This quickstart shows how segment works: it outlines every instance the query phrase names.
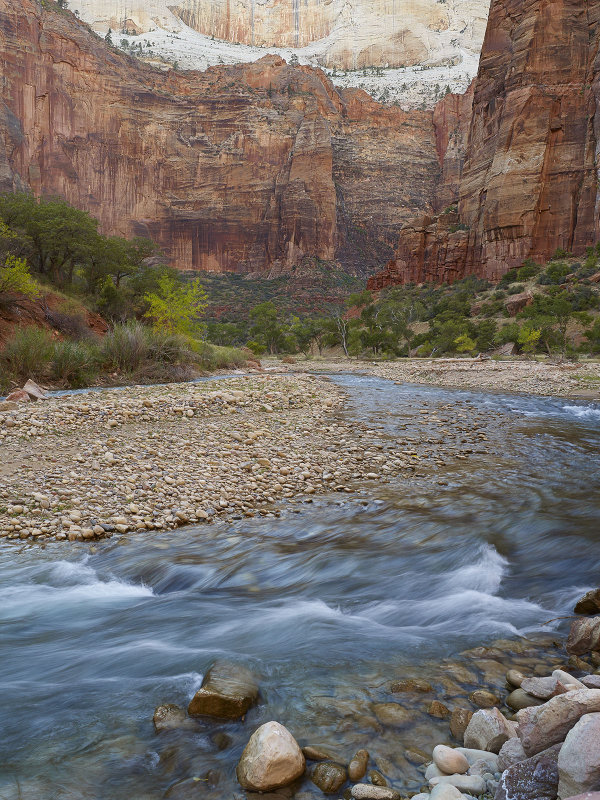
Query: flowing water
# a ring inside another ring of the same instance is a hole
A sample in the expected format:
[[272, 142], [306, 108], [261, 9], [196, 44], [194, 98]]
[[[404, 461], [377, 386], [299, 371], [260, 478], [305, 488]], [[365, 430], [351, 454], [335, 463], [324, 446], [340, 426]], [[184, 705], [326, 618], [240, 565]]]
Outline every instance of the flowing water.
[[[600, 565], [600, 407], [577, 401], [479, 393], [406, 385], [360, 376], [335, 376], [350, 396], [343, 414], [371, 428], [374, 446], [419, 449], [423, 439], [442, 449], [448, 436], [484, 433], [465, 460], [448, 459], [447, 466], [419, 467], [414, 476], [377, 484], [355, 496], [335, 495], [288, 506], [280, 516], [109, 540], [95, 545], [55, 543], [42, 548], [0, 549], [0, 798], [136, 800], [160, 798], [231, 798], [242, 796], [234, 778], [235, 764], [251, 731], [264, 721], [277, 718], [303, 742], [320, 743], [345, 756], [366, 745], [382, 771], [400, 786], [414, 790], [422, 780], [405, 751], [416, 743], [425, 748], [448, 738], [448, 724], [424, 714], [424, 697], [405, 699], [390, 692], [390, 681], [408, 676], [429, 677], [441, 699], [452, 707], [463, 685], [477, 686], [477, 676], [460, 651], [500, 639], [534, 638], [548, 653], [548, 632], [563, 632], [569, 621], [547, 621], [570, 613], [577, 595], [597, 583]], [[260, 675], [261, 700], [242, 723], [198, 722], [193, 730], [154, 734], [153, 708], [164, 701], [186, 705], [216, 656], [241, 661]], [[408, 728], [392, 729], [378, 721], [372, 705], [391, 701], [407, 703], [415, 715]], [[323, 797], [306, 779], [297, 798]]]

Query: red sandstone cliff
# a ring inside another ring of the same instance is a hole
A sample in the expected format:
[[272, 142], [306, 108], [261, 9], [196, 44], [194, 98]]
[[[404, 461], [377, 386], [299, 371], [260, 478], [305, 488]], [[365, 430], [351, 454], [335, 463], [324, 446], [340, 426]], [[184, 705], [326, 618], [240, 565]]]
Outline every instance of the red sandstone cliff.
[[[463, 155], [459, 143], [452, 166], [446, 153], [445, 181], [437, 193], [448, 205], [453, 198], [458, 204], [458, 214], [424, 215], [407, 224], [401, 233], [395, 259], [368, 283], [376, 290], [400, 282], [451, 281], [472, 273], [494, 279], [529, 257], [544, 261], [559, 247], [578, 254], [600, 237], [597, 149], [600, 124], [600, 86], [598, 52], [600, 37], [600, 0], [493, 0], [478, 74], [474, 86], [473, 103]], [[435, 115], [437, 126], [447, 110], [447, 99]], [[460, 143], [460, 132], [454, 137]]]
[[340, 261], [348, 271], [363, 272], [389, 258], [404, 222], [420, 212], [429, 210], [440, 173], [431, 113], [384, 108], [358, 90], [337, 92], [321, 71], [292, 67], [274, 55], [253, 64], [212, 68], [203, 73], [160, 72], [109, 47], [69, 12], [43, 8], [36, 0], [4, 0], [0, 7], [0, 51], [3, 85], [0, 107], [0, 190], [29, 186], [37, 193], [58, 194], [97, 217], [105, 233], [151, 235], [180, 268], [251, 273], [291, 269], [306, 257]]

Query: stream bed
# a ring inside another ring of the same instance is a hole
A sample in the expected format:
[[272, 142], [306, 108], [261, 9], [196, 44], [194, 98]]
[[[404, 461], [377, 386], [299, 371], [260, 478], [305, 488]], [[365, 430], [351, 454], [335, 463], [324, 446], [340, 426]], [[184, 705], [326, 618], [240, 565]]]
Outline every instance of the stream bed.
[[[349, 393], [343, 415], [372, 429], [373, 447], [415, 452], [415, 470], [410, 476], [363, 484], [354, 495], [336, 494], [286, 506], [280, 517], [216, 523], [158, 534], [128, 535], [94, 544], [53, 542], [43, 548], [2, 546], [0, 557], [0, 800], [142, 800], [245, 797], [235, 780], [235, 763], [254, 728], [272, 718], [286, 725], [301, 743], [321, 744], [348, 759], [359, 746], [368, 748], [379, 770], [398, 788], [414, 792], [423, 783], [414, 750], [429, 752], [435, 743], [449, 740], [448, 722], [426, 713], [434, 698], [453, 708], [478, 686], [500, 689], [507, 662], [534, 669], [565, 659], [552, 640], [562, 642], [573, 603], [586, 589], [597, 585], [600, 572], [600, 407], [583, 401], [462, 391], [394, 383], [373, 377], [342, 375], [331, 378]], [[151, 720], [155, 706], [168, 701], [186, 706], [214, 658], [236, 660], [253, 669], [259, 678], [262, 698], [241, 723], [198, 721], [192, 729], [156, 734]], [[470, 445], [463, 459], [443, 459], [444, 441], [478, 430], [481, 445]], [[396, 702], [411, 710], [410, 722], [395, 727], [381, 721], [377, 704]], [[391, 683], [410, 677], [429, 679], [434, 691], [426, 696], [393, 693]], [[299, 800], [324, 797], [306, 778], [295, 794]], [[462, 655], [466, 650], [494, 644], [492, 654]], [[423, 447], [440, 455], [425, 458]], [[506, 649], [506, 665], [497, 651]]]

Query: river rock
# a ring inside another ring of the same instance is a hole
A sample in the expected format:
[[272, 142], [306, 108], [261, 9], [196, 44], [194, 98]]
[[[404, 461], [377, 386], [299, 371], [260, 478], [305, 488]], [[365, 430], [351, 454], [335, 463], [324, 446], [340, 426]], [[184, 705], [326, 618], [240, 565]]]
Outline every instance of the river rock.
[[307, 760], [316, 761], [324, 761], [335, 760], [331, 753], [321, 749], [321, 748], [308, 745], [302, 748], [303, 754]]
[[438, 768], [436, 764], [432, 762], [427, 767], [425, 771], [425, 779], [429, 781], [431, 778], [436, 777], [442, 776], [446, 774], [442, 770]]
[[6, 397], [5, 402], [10, 403], [26, 403], [30, 402], [30, 397], [28, 393], [22, 389], [17, 389], [12, 392]]
[[583, 716], [569, 732], [561, 749], [558, 759], [558, 764], [560, 780], [559, 789], [559, 796], [564, 797], [589, 790], [600, 789], [600, 713], [591, 713]]
[[448, 775], [466, 773], [469, 768], [469, 763], [467, 759], [463, 754], [452, 748], [440, 744], [435, 747], [432, 754], [432, 757], [435, 764], [442, 772]]
[[574, 611], [577, 614], [597, 614], [600, 610], [600, 588], [596, 588], [588, 592], [579, 600], [575, 606]]
[[464, 735], [464, 743], [465, 747], [498, 753], [503, 744], [515, 735], [514, 729], [496, 707], [491, 709], [483, 709], [475, 713], [471, 719]]
[[505, 701], [506, 705], [513, 710], [516, 711], [533, 706], [537, 706], [542, 704], [543, 700], [533, 696], [522, 689], [520, 687], [509, 694]]
[[[564, 800], [600, 800], [600, 792], [586, 792], [586, 793], [575, 796], [569, 797]], [[413, 800], [417, 800], [414, 797]]]
[[576, 688], [580, 689], [584, 688], [584, 684], [582, 683], [576, 678], [569, 673], [561, 669], [557, 669], [552, 672], [552, 677], [555, 678], [563, 684], [568, 691], [570, 691]]
[[469, 695], [469, 698], [472, 703], [480, 708], [492, 708], [500, 703], [500, 699], [492, 693], [485, 690], [476, 690]]
[[374, 769], [368, 772], [368, 778], [373, 785], [380, 787], [387, 787], [388, 783], [384, 776], [377, 770]]
[[521, 685], [521, 689], [525, 692], [534, 697], [542, 700], [546, 700], [563, 693], [567, 691], [565, 684], [556, 676], [553, 675], [548, 677], [525, 678]]
[[194, 723], [188, 718], [184, 709], [174, 704], [165, 704], [157, 707], [153, 716], [153, 723], [157, 733], [166, 730], [184, 729], [188, 728], [191, 729], [195, 727]]
[[348, 775], [351, 781], [356, 782], [360, 781], [366, 775], [369, 758], [369, 754], [367, 750], [361, 749], [353, 756], [348, 766]]
[[495, 796], [495, 800], [556, 800], [558, 787], [558, 768], [556, 762], [549, 758], [533, 758], [514, 765], [503, 772]]
[[438, 700], [434, 700], [428, 705], [427, 712], [429, 715], [439, 719], [444, 719], [450, 716], [451, 714], [450, 710], [442, 703]]
[[518, 722], [517, 733], [528, 756], [534, 755], [556, 743], [561, 742], [582, 716], [592, 713], [600, 712], [600, 689], [581, 689], [554, 697], [541, 706], [528, 708], [518, 712]]
[[301, 776], [305, 770], [305, 759], [299, 746], [290, 732], [278, 722], [272, 721], [262, 725], [252, 735], [242, 754], [236, 769], [237, 778], [242, 787], [249, 790], [266, 792], [288, 785]]
[[387, 787], [375, 786], [371, 784], [358, 783], [353, 786], [351, 790], [351, 797], [357, 800], [401, 800], [401, 794], [397, 791]]
[[590, 688], [600, 688], [600, 677], [599, 673], [594, 675], [586, 675], [585, 677], [581, 678], [581, 682], [585, 687]]
[[29, 395], [30, 399], [34, 401], [48, 399], [48, 394], [32, 380], [29, 378], [23, 387], [23, 390]]
[[450, 784], [442, 784], [434, 787], [429, 795], [429, 800], [464, 800], [462, 793], [455, 787]]
[[218, 661], [213, 664], [205, 675], [200, 689], [195, 695], [188, 706], [188, 713], [193, 716], [205, 715], [222, 718], [235, 719], [242, 717], [256, 701], [258, 697], [258, 687], [254, 675], [246, 668], [239, 664], [223, 661]]
[[506, 674], [506, 680], [507, 684], [516, 688], [520, 688], [523, 680], [525, 676], [519, 671], [515, 669], [510, 669]]
[[402, 727], [406, 726], [412, 722], [414, 718], [414, 714], [411, 710], [407, 709], [396, 703], [380, 703], [373, 706], [373, 710], [377, 718], [382, 724], [397, 727]]
[[481, 776], [475, 775], [470, 775], [454, 774], [431, 778], [429, 782], [432, 787], [440, 785], [450, 785], [456, 787], [460, 792], [478, 795], [486, 792], [486, 782]]
[[513, 738], [504, 743], [500, 751], [498, 757], [498, 770], [502, 772], [516, 764], [526, 760], [527, 756], [519, 738]]
[[393, 682], [390, 687], [392, 693], [399, 693], [403, 692], [416, 693], [428, 693], [433, 691], [433, 687], [426, 680], [415, 678], [411, 678]]
[[456, 739], [463, 740], [464, 734], [473, 715], [473, 712], [467, 709], [457, 708], [452, 711], [450, 719], [450, 729], [452, 734]]
[[567, 640], [566, 649], [569, 654], [580, 656], [591, 651], [600, 649], [600, 616], [575, 620], [571, 625], [570, 632]]
[[333, 762], [319, 762], [313, 771], [311, 778], [312, 782], [325, 794], [331, 794], [337, 792], [347, 780], [348, 776], [344, 767]]
[[497, 772], [498, 770], [497, 764], [498, 760], [498, 755], [494, 753], [477, 749], [459, 747], [455, 749], [464, 755], [471, 766], [483, 759], [490, 762], [493, 766], [492, 772]]

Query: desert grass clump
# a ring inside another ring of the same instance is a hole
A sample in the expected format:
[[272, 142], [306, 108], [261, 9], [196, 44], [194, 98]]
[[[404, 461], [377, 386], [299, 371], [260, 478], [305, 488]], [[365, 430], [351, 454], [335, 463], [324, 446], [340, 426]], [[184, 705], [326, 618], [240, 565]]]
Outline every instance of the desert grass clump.
[[5, 343], [0, 353], [0, 371], [16, 382], [21, 382], [31, 378], [35, 380], [42, 380], [47, 374], [49, 365], [53, 355], [53, 343], [51, 335], [46, 329], [30, 326], [17, 329]]

